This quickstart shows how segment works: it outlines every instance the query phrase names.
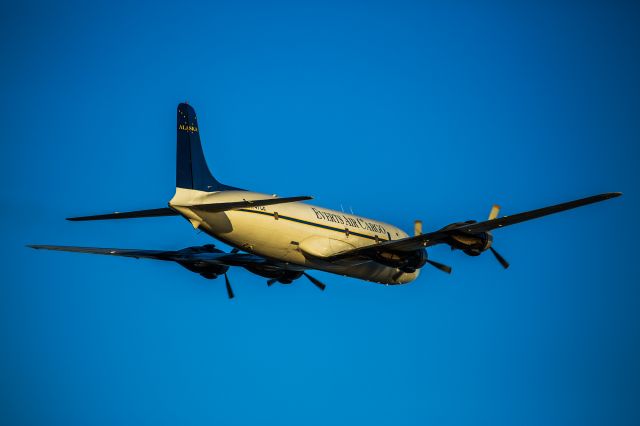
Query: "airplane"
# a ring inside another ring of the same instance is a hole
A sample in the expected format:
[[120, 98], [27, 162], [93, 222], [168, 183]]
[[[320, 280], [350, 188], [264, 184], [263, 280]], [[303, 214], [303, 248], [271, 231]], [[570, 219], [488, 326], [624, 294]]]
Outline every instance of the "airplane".
[[396, 226], [376, 220], [304, 203], [310, 196], [281, 197], [242, 189], [221, 183], [211, 173], [204, 156], [195, 109], [187, 103], [180, 103], [177, 109], [177, 157], [175, 194], [166, 207], [153, 209], [66, 218], [71, 221], [77, 221], [182, 216], [195, 228], [232, 247], [231, 252], [224, 252], [211, 244], [172, 251], [46, 245], [29, 245], [31, 248], [171, 261], [209, 280], [224, 276], [228, 298], [233, 299], [234, 295], [227, 273], [230, 267], [241, 267], [268, 280], [269, 287], [275, 283], [290, 284], [303, 276], [322, 291], [326, 285], [306, 271], [318, 270], [387, 285], [407, 284], [415, 280], [426, 264], [450, 274], [453, 268], [428, 258], [427, 248], [439, 244], [445, 244], [470, 256], [477, 256], [489, 250], [505, 270], [510, 264], [493, 247], [493, 230], [620, 196], [620, 192], [605, 193], [508, 216], [499, 217], [500, 207], [494, 204], [486, 220], [455, 222], [431, 232], [422, 233], [422, 221], [415, 221], [413, 235], [409, 235]]

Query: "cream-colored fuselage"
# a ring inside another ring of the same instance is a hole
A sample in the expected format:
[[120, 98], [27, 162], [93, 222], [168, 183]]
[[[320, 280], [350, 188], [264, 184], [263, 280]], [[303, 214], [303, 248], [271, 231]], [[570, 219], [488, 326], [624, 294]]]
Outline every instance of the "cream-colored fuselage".
[[245, 208], [217, 213], [205, 212], [194, 207], [203, 204], [231, 202], [242, 200], [262, 200], [274, 196], [255, 192], [239, 191], [207, 192], [177, 188], [175, 196], [168, 204], [191, 222], [193, 226], [226, 243], [241, 250], [271, 259], [310, 269], [315, 269], [374, 282], [389, 284], [404, 284], [416, 279], [419, 272], [404, 273], [395, 268], [367, 260], [334, 262], [330, 263], [322, 260], [326, 256], [388, 240], [397, 240], [408, 236], [404, 231], [392, 225], [366, 218], [308, 204], [294, 202], [269, 206]]

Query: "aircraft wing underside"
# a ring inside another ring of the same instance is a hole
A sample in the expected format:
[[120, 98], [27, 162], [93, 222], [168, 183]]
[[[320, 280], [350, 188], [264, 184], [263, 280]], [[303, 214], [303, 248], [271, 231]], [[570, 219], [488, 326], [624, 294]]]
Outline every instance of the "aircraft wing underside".
[[270, 260], [263, 257], [251, 254], [234, 252], [228, 253], [223, 252], [216, 249], [211, 246], [211, 248], [193, 247], [187, 249], [174, 251], [134, 249], [105, 248], [47, 245], [29, 245], [30, 248], [81, 253], [117, 256], [135, 258], [137, 259], [142, 258], [167, 261], [171, 261], [188, 264], [193, 263], [227, 266], [246, 267], [259, 266], [276, 269], [287, 270], [304, 270], [304, 268], [289, 264]]
[[458, 223], [453, 226], [448, 226], [440, 230], [424, 234], [413, 236], [398, 240], [390, 240], [354, 249], [331, 256], [323, 260], [330, 261], [358, 258], [369, 258], [376, 253], [385, 251], [394, 252], [410, 252], [438, 244], [447, 243], [448, 239], [455, 235], [472, 235], [489, 231], [571, 209], [602, 201], [620, 196], [622, 193], [606, 193], [559, 204], [499, 218], [495, 218], [481, 222], [471, 221]]
[[296, 265], [282, 262], [247, 253], [240, 253], [235, 249], [228, 253], [221, 251], [211, 244], [202, 246], [192, 247], [174, 251], [84, 247], [48, 245], [28, 245], [29, 248], [82, 253], [138, 258], [142, 258], [174, 262], [192, 272], [199, 273], [203, 278], [212, 279], [223, 276], [229, 299], [233, 299], [234, 295], [227, 272], [230, 267], [241, 267], [253, 273], [269, 279], [266, 283], [270, 286], [277, 282], [287, 284], [303, 276], [319, 289], [324, 290], [326, 286], [322, 282], [306, 273], [306, 268]]

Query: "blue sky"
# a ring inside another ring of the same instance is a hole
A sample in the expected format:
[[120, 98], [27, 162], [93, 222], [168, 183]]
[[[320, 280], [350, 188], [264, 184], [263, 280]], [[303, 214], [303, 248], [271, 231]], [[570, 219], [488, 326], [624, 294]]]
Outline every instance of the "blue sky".
[[[640, 9], [632, 2], [485, 2], [287, 2], [133, 3], [4, 2], [0, 14], [2, 116], [0, 226], [3, 276], [0, 280], [0, 420], [11, 425], [162, 424], [394, 425], [639, 424], [640, 336], [637, 248], [640, 205], [637, 192], [640, 127]], [[416, 217], [430, 230], [459, 220], [484, 219], [495, 202], [508, 214], [606, 191], [624, 191], [622, 198], [495, 232], [495, 245], [513, 266], [505, 272], [489, 254], [475, 259], [437, 246], [429, 256], [454, 267], [451, 277], [428, 267], [414, 284], [391, 288], [317, 272], [329, 286], [323, 294], [307, 282], [268, 288], [263, 279], [240, 269], [229, 274], [238, 298], [228, 302], [222, 281], [207, 281], [172, 264], [28, 250], [23, 244], [34, 243], [173, 249], [212, 242], [178, 218], [88, 223], [65, 222], [67, 216], [164, 206], [174, 192], [175, 106], [186, 99], [197, 109], [206, 157], [215, 175], [226, 184], [282, 195], [312, 194], [321, 206], [347, 209], [410, 229]]]

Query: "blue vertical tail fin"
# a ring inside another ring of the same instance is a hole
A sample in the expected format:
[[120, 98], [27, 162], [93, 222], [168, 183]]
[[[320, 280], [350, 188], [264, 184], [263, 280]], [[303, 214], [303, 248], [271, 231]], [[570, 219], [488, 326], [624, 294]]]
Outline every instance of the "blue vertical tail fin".
[[185, 103], [181, 103], [178, 107], [177, 112], [177, 152], [176, 175], [176, 187], [181, 188], [210, 192], [241, 189], [233, 187], [221, 183], [213, 177], [208, 167], [203, 153], [195, 110], [189, 105]]

